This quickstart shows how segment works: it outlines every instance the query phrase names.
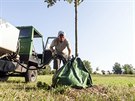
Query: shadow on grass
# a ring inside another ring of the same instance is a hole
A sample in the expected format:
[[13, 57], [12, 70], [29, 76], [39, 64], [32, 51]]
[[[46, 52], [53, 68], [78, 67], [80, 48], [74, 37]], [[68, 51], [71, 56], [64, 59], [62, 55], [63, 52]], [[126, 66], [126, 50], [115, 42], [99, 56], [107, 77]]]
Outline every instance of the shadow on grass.
[[26, 82], [21, 80], [9, 80], [4, 82], [9, 83], [25, 83], [26, 85]]

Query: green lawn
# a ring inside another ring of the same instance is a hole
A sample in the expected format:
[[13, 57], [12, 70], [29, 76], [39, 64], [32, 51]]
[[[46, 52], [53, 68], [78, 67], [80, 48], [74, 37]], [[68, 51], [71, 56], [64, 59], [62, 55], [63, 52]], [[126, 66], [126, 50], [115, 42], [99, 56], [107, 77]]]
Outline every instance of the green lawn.
[[[135, 75], [91, 75], [93, 83], [93, 85], [105, 85], [109, 86], [107, 85], [118, 86], [128, 86], [130, 84], [135, 84]], [[44, 82], [50, 85], [51, 85], [52, 79], [52, 75], [38, 75], [37, 82], [39, 81]], [[8, 81], [9, 82], [24, 82], [24, 78], [22, 77], [10, 77]]]
[[92, 75], [93, 84], [96, 85], [103, 85], [118, 86], [128, 86], [132, 84], [134, 85], [135, 83], [135, 75], [107, 75], [103, 76], [99, 75]]
[[92, 75], [93, 85], [94, 86], [89, 88], [83, 89], [74, 89], [66, 86], [55, 88], [48, 90], [42, 86], [41, 88], [36, 86], [38, 82], [46, 83], [50, 85], [51, 85], [51, 83], [52, 75], [44, 75], [42, 76], [38, 76], [37, 82], [33, 83], [26, 83], [24, 82], [24, 78], [16, 77], [10, 77], [8, 81], [6, 82], [0, 82], [0, 101], [135, 101], [135, 76], [131, 75], [111, 75], [107, 76], [99, 75]]

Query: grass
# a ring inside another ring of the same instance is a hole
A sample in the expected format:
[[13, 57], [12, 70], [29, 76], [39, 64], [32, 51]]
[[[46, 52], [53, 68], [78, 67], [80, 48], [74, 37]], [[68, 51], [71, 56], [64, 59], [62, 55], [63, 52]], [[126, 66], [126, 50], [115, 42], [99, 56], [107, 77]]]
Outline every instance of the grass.
[[135, 75], [101, 75], [103, 76], [99, 75], [92, 75], [93, 83], [97, 85], [106, 85], [110, 86], [108, 85], [113, 86], [130, 86], [128, 85], [133, 84], [135, 87], [134, 83], [135, 85]]
[[[92, 75], [93, 83], [93, 87], [84, 89], [74, 89], [66, 86], [62, 86], [48, 90], [46, 89], [44, 84], [52, 85], [51, 84], [52, 75], [45, 75], [43, 76], [38, 76], [37, 82], [33, 83], [24, 83], [24, 78], [14, 77], [10, 77], [8, 81], [6, 82], [0, 82], [0, 101], [135, 101], [135, 76], [127, 75], [111, 75], [107, 76], [99, 75]], [[42, 84], [42, 86], [37, 86], [37, 85], [40, 81]]]

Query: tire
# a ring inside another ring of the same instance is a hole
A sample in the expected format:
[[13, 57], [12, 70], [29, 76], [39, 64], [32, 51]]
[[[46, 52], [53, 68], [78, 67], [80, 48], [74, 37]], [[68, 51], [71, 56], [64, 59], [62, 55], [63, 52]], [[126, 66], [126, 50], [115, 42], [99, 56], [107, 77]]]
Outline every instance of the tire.
[[3, 82], [8, 80], [9, 76], [6, 76], [7, 73], [3, 72], [0, 72], [0, 81]]
[[[35, 82], [37, 79], [37, 70], [27, 70], [27, 72], [25, 74], [25, 82]], [[35, 69], [35, 67], [34, 66], [30, 66], [31, 69]]]

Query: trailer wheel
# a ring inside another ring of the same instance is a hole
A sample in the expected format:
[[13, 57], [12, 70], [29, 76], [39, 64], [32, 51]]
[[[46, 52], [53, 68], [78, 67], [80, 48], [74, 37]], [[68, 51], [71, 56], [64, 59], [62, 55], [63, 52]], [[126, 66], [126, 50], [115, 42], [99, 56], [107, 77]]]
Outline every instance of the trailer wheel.
[[9, 76], [6, 76], [7, 73], [3, 72], [0, 72], [0, 81], [2, 81], [3, 82], [8, 80]]
[[[35, 82], [37, 79], [37, 70], [27, 70], [26, 74], [25, 75], [25, 82]], [[31, 69], [35, 69], [37, 67], [31, 66], [30, 67]]]

